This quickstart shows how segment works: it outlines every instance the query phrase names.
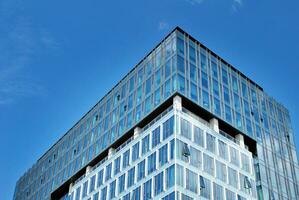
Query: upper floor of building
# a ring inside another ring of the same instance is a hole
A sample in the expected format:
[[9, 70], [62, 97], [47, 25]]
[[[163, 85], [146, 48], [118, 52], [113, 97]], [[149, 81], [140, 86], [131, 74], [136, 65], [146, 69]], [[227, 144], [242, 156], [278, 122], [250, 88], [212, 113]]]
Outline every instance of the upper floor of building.
[[[262, 88], [183, 30], [177, 27], [141, 61], [111, 90], [88, 112], [19, 179], [16, 186], [14, 200], [24, 197], [29, 199], [38, 192], [41, 199], [49, 197], [51, 193], [57, 189], [101, 154], [117, 143], [136, 127], [136, 125], [142, 126], [143, 122], [147, 118], [174, 95], [179, 94], [192, 105], [198, 105], [206, 114], [220, 119], [226, 125], [233, 127], [259, 143], [267, 137], [276, 139], [282, 149], [280, 153], [288, 160], [293, 160], [298, 164], [294, 143], [289, 113], [284, 107], [266, 94]], [[274, 142], [267, 144], [271, 150]], [[289, 151], [282, 148], [288, 147]]]

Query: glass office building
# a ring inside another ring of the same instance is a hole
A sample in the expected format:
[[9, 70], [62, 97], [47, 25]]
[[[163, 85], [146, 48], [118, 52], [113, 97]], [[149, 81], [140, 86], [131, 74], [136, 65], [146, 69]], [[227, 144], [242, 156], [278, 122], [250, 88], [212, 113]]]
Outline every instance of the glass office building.
[[262, 88], [183, 30], [177, 27], [141, 61], [26, 172], [18, 181], [15, 189], [14, 200], [25, 199], [31, 200], [48, 199], [94, 200], [101, 199], [221, 199], [231, 200], [238, 199], [299, 199], [299, 167], [294, 142], [294, 137], [288, 110], [265, 93]]

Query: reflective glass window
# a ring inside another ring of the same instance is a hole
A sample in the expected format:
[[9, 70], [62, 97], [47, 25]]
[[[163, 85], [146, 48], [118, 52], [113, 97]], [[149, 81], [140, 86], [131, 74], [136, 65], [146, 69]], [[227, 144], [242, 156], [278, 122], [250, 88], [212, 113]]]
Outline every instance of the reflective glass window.
[[237, 171], [229, 167], [228, 168], [228, 175], [229, 185], [230, 185], [236, 188], [238, 187], [238, 178]]
[[145, 136], [142, 140], [142, 155], [143, 155], [149, 151], [149, 135]]
[[129, 166], [130, 153], [130, 149], [128, 150], [127, 151], [123, 153], [123, 169], [124, 169], [128, 166]]
[[236, 194], [233, 192], [227, 189], [226, 190], [226, 199], [231, 200], [236, 200]]
[[155, 195], [156, 195], [160, 194], [163, 190], [164, 189], [163, 184], [164, 186], [163, 176], [163, 172], [160, 173], [154, 177], [155, 183], [154, 187], [154, 191]]
[[132, 195], [131, 200], [140, 200], [140, 187], [136, 187], [138, 188], [134, 189]]
[[146, 80], [145, 93], [145, 95], [148, 95], [151, 91], [151, 87], [152, 83], [151, 82], [151, 78], [150, 78]]
[[155, 74], [155, 88], [158, 88], [160, 86], [161, 80], [161, 74], [162, 70], [160, 69], [156, 71]]
[[118, 180], [118, 189], [119, 193], [122, 193], [124, 191], [125, 183], [125, 174], [124, 174], [120, 176]]
[[130, 187], [134, 184], [135, 174], [135, 167], [134, 167], [128, 171], [127, 184], [128, 189]]
[[146, 114], [150, 112], [152, 108], [151, 109], [152, 105], [151, 100], [151, 96], [148, 96], [145, 101], [145, 112]]
[[207, 109], [211, 108], [210, 107], [209, 93], [203, 90], [202, 92], [203, 98], [203, 106]]
[[208, 173], [213, 176], [214, 176], [214, 158], [211, 158], [213, 157], [206, 155], [208, 154], [203, 154], [203, 167], [204, 171]]
[[96, 176], [95, 175], [91, 177], [90, 182], [89, 189], [89, 193], [93, 192], [95, 188], [95, 180]]
[[170, 187], [174, 186], [175, 174], [174, 165], [170, 166], [168, 169], [167, 167], [166, 174], [166, 188], [170, 188]]
[[195, 65], [190, 63], [190, 80], [196, 82], [197, 82], [197, 73], [196, 66]]
[[190, 122], [189, 122], [186, 120], [182, 118], [181, 119], [181, 135], [191, 140], [191, 133], [192, 135], [191, 130], [191, 126]]
[[152, 148], [153, 148], [159, 144], [160, 144], [160, 126], [158, 127], [154, 130], [152, 132]]
[[172, 115], [172, 117], [168, 119], [168, 120], [163, 123], [163, 140], [164, 140], [169, 137], [169, 136], [173, 134], [174, 122], [174, 118]]
[[170, 60], [168, 60], [165, 65], [165, 78], [166, 80], [169, 76], [170, 78], [171, 72], [171, 64]]
[[228, 153], [227, 144], [224, 142], [220, 140], [218, 140], [218, 146], [219, 156], [224, 159], [227, 160], [228, 160]]
[[183, 186], [184, 180], [184, 168], [180, 165], [176, 165], [176, 184], [183, 187], [184, 185]]
[[78, 187], [76, 190], [76, 200], [80, 200], [81, 194], [81, 187]]
[[114, 181], [110, 183], [110, 188], [109, 186], [110, 192], [109, 191], [110, 194], [110, 199], [114, 198], [115, 196], [115, 187], [116, 181]]
[[239, 154], [238, 150], [234, 149], [236, 148], [230, 147], [230, 162], [235, 165], [238, 166], [239, 166]]
[[149, 180], [143, 184], [143, 199], [151, 199], [152, 197], [152, 179]]
[[178, 77], [178, 90], [184, 94], [185, 92], [185, 80], [184, 76], [183, 76], [179, 74]]
[[156, 153], [151, 154], [148, 158], [148, 174], [150, 174], [154, 171], [156, 170]]
[[182, 72], [180, 73], [185, 74], [185, 69], [184, 58], [183, 58], [180, 56], [177, 57], [178, 61], [177, 59], [177, 64], [178, 72]]
[[118, 174], [120, 171], [120, 157], [119, 157], [115, 159], [114, 164], [114, 175]]
[[238, 81], [236, 77], [234, 76], [232, 76], [232, 83], [233, 91], [237, 93], [239, 92], [238, 89]]
[[223, 188], [223, 187], [215, 183], [213, 183], [213, 192], [214, 200], [222, 200], [224, 199]]
[[87, 181], [83, 183], [82, 194], [82, 198], [86, 197], [87, 196], [88, 182], [89, 181]]
[[211, 184], [210, 180], [207, 179], [201, 176], [200, 181], [200, 196], [205, 197], [207, 199], [211, 199]]
[[215, 142], [215, 140], [216, 142], [215, 137], [208, 133], [206, 133], [206, 142], [207, 146], [206, 147], [208, 151], [215, 153], [216, 147]]
[[164, 89], [164, 99], [165, 99], [170, 96], [171, 92], [171, 90], [170, 85], [171, 87], [170, 79], [169, 79], [165, 82]]
[[202, 73], [202, 87], [208, 90], [209, 90], [208, 75], [206, 73]]
[[162, 166], [168, 162], [168, 144], [166, 144], [159, 149], [159, 162], [160, 166]]
[[101, 198], [99, 199], [103, 200], [106, 200], [107, 196], [107, 186], [105, 187], [101, 190]]
[[139, 142], [137, 143], [134, 145], [133, 144], [132, 151], [132, 162], [133, 162], [139, 158]]
[[191, 83], [191, 99], [195, 101], [196, 103], [198, 100], [198, 98], [197, 85], [196, 85], [193, 83]]
[[178, 37], [177, 38], [177, 46], [178, 52], [182, 54], [183, 56], [184, 54], [184, 40]]
[[187, 189], [195, 193], [197, 193], [198, 181], [198, 176], [197, 174], [193, 172], [188, 169], [186, 169], [186, 189]]
[[226, 169], [226, 165], [220, 162], [221, 161], [216, 161], [216, 177], [226, 183], [227, 173]]
[[194, 136], [194, 142], [199, 145], [203, 147], [204, 147], [204, 139], [203, 130], [196, 126], [193, 126]]
[[110, 164], [106, 166], [105, 175], [105, 181], [108, 181], [111, 177], [111, 172], [112, 168], [111, 170], [112, 166], [112, 163], [110, 163]]
[[207, 65], [206, 56], [205, 55], [201, 53], [201, 68], [203, 72], [207, 72]]
[[190, 155], [191, 153], [190, 160], [190, 164], [200, 169], [201, 169], [201, 162], [202, 156], [201, 151], [198, 150], [192, 147], [190, 147]]
[[244, 170], [250, 173], [250, 161], [248, 156], [242, 153], [241, 154], [242, 168]]
[[97, 175], [97, 187], [100, 187], [103, 183], [103, 169], [99, 171]]
[[215, 96], [214, 99], [214, 113], [219, 116], [221, 116], [221, 111], [220, 102]]
[[195, 49], [194, 47], [189, 45], [189, 59], [194, 62], [196, 62], [196, 58]]
[[145, 160], [141, 161], [138, 165], [138, 172], [137, 179], [138, 181], [144, 178], [145, 176]]

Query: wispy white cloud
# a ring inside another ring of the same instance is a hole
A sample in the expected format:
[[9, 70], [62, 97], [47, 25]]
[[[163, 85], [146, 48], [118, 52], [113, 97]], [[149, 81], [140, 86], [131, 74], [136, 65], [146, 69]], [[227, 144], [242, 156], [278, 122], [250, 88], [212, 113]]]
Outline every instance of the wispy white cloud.
[[243, 5], [244, 1], [243, 3], [243, 0], [233, 0], [232, 5], [231, 7], [233, 12], [237, 12]]
[[40, 33], [40, 38], [39, 38], [42, 45], [46, 48], [55, 50], [60, 49], [60, 43], [57, 42], [57, 41], [52, 35], [49, 31], [45, 30], [41, 30]]
[[168, 23], [164, 21], [160, 21], [158, 25], [158, 29], [161, 30], [168, 30], [170, 27]]
[[240, 5], [244, 4], [243, 3], [243, 0], [234, 0], [234, 2]]
[[[230, 0], [231, 4], [230, 2], [231, 6], [231, 11], [234, 13], [240, 10], [244, 3], [244, 0]], [[182, 0], [192, 5], [200, 5], [206, 1], [207, 0]]]
[[47, 93], [46, 92], [45, 88], [41, 85], [34, 81], [23, 80], [15, 79], [10, 79], [9, 81], [5, 83], [1, 82], [0, 93], [0, 105], [14, 103], [21, 98], [28, 97], [45, 95]]
[[0, 87], [0, 105], [9, 104], [15, 102], [24, 97], [45, 95], [46, 90], [38, 81], [31, 77], [30, 73], [31, 69], [31, 65], [35, 58], [37, 57], [41, 50], [45, 49], [58, 48], [59, 44], [55, 40], [50, 33], [38, 27], [33, 26], [29, 17], [23, 14], [23, 1], [17, 0], [3, 0], [0, 4], [0, 24], [2, 24], [0, 31]]
[[204, 0], [184, 0], [187, 2], [193, 5], [195, 5], [198, 4], [196, 5], [203, 3]]

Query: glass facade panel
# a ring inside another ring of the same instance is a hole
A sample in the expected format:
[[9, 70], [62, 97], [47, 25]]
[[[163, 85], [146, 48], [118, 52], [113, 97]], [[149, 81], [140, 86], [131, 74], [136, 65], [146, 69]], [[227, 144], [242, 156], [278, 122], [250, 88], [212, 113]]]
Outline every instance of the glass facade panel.
[[195, 193], [197, 193], [198, 183], [198, 181], [197, 174], [187, 169], [186, 172], [186, 188], [191, 191]]
[[229, 184], [234, 187], [237, 188], [238, 186], [238, 178], [237, 171], [229, 167], [228, 168], [228, 176]]
[[[110, 148], [111, 144], [118, 144], [118, 139], [127, 137], [127, 132], [140, 125], [139, 123], [154, 113], [153, 111], [175, 93], [183, 97], [183, 106], [191, 102], [193, 107], [203, 107], [209, 116], [215, 115], [222, 123], [237, 130], [243, 134], [246, 142], [250, 140], [256, 141], [257, 157], [248, 159], [242, 150], [231, 144], [222, 144], [220, 140], [226, 141], [223, 137], [214, 141], [202, 129], [201, 125], [196, 126], [183, 122], [175, 126], [175, 117], [160, 124], [159, 137], [152, 137], [153, 133], [146, 136], [142, 135], [138, 147], [131, 147], [117, 156], [119, 160], [110, 161], [110, 168], [106, 164], [96, 175], [95, 183], [93, 179], [89, 179], [88, 187], [83, 187], [83, 181], [78, 192], [73, 191], [73, 199], [80, 199], [87, 192], [87, 197], [92, 189], [95, 184], [95, 190], [99, 190], [98, 199], [110, 199], [113, 179], [117, 175], [116, 191], [126, 191], [127, 173], [131, 166], [136, 166], [136, 180], [143, 172], [138, 169], [138, 164], [145, 165], [144, 171], [146, 175], [140, 177], [140, 183], [148, 174], [155, 176], [159, 169], [158, 162], [163, 163], [163, 167], [168, 168], [168, 163], [174, 161], [183, 162], [183, 171], [175, 172], [186, 176], [184, 165], [189, 165], [193, 170], [202, 164], [203, 173], [212, 174], [211, 169], [207, 168], [212, 162], [213, 176], [223, 182], [224, 178], [219, 173], [223, 168], [217, 161], [216, 156], [220, 157], [220, 162], [227, 165], [227, 182], [231, 185], [230, 189], [234, 195], [230, 195], [225, 188], [225, 194], [241, 198], [247, 198], [245, 193], [238, 195], [237, 187], [242, 184], [241, 177], [243, 173], [247, 175], [254, 173], [252, 166], [255, 162], [255, 169], [259, 169], [255, 176], [260, 179], [258, 183], [258, 194], [268, 199], [272, 194], [277, 199], [298, 199], [299, 194], [298, 181], [298, 160], [295, 152], [293, 131], [288, 110], [265, 93], [262, 88], [241, 73], [198, 42], [182, 31], [177, 29], [146, 57], [105, 96], [48, 151], [18, 180], [13, 200], [26, 199], [49, 199], [51, 193], [73, 178], [80, 170], [84, 171], [87, 166]], [[161, 151], [157, 149], [165, 145], [164, 141], [176, 134], [182, 135], [181, 142], [174, 143], [179, 140], [172, 138], [173, 143], [168, 143], [169, 152], [166, 161], [163, 153], [156, 154]], [[121, 199], [138, 199], [139, 194], [143, 189], [132, 186], [130, 194], [122, 194]], [[181, 148], [178, 160], [171, 158], [176, 148]], [[195, 149], [204, 154], [201, 159], [195, 159], [193, 155], [199, 155]], [[144, 164], [138, 161], [143, 155]], [[214, 182], [210, 181], [210, 186], [214, 189]], [[184, 176], [181, 187], [185, 187]], [[286, 187], [281, 186], [283, 182], [287, 183]], [[249, 146], [249, 151], [256, 148]], [[196, 199], [191, 193], [190, 198]], [[164, 170], [165, 180], [167, 175]], [[214, 135], [213, 131], [208, 133]]]
[[187, 138], [191, 140], [191, 125], [188, 121], [183, 119], [182, 117], [181, 119], [181, 134]]
[[198, 168], [201, 169], [202, 161], [202, 155], [200, 151], [192, 147], [190, 149], [190, 164], [193, 165], [193, 166]]
[[207, 133], [206, 136], [206, 146], [207, 150], [211, 151], [211, 152], [215, 153], [216, 146], [215, 141], [215, 137]]
[[149, 135], [145, 136], [142, 140], [142, 155], [148, 152], [149, 150]]
[[224, 159], [227, 160], [228, 160], [228, 152], [226, 143], [222, 142], [224, 141], [218, 140], [218, 146], [219, 156]]
[[223, 187], [215, 183], [213, 183], [213, 194], [214, 200], [222, 200], [224, 199], [223, 188]]
[[226, 165], [220, 162], [221, 161], [216, 161], [216, 177], [220, 179], [221, 180], [226, 183], [227, 175]]
[[210, 180], [206, 179], [207, 178], [202, 177], [202, 180], [200, 184], [201, 184], [200, 188], [201, 188], [200, 192], [200, 196], [201, 196], [207, 199], [211, 199], [211, 184]]
[[165, 144], [164, 146], [159, 149], [159, 165], [160, 167], [164, 165], [168, 162], [168, 144]]
[[130, 150], [127, 150], [123, 155], [123, 167], [122, 165], [123, 169], [124, 169], [129, 166], [130, 158]]
[[[216, 144], [224, 146], [222, 149], [229, 149], [233, 146], [236, 150], [239, 145], [230, 139], [226, 138], [222, 135], [212, 131], [209, 124], [205, 124], [190, 113], [179, 112], [175, 115], [171, 115], [164, 118], [158, 117], [159, 123], [155, 121], [141, 131], [138, 136], [134, 136], [114, 151], [114, 155], [109, 157], [101, 162], [85, 176], [83, 176], [83, 180], [74, 185], [73, 193], [77, 186], [84, 188], [84, 183], [89, 183], [89, 188], [95, 180], [96, 175], [104, 170], [104, 179], [101, 186], [95, 189], [96, 191], [87, 193], [85, 199], [91, 198], [93, 193], [97, 192], [101, 195], [101, 191], [105, 192], [107, 199], [115, 198], [120, 199], [139, 199], [143, 197], [145, 199], [159, 199], [167, 198], [173, 190], [178, 190], [176, 195], [185, 198], [197, 199], [199, 195], [208, 197], [206, 198], [223, 199], [227, 192], [227, 188], [236, 194], [243, 191], [242, 196], [247, 197], [252, 194], [255, 200], [255, 190], [249, 193], [244, 190], [245, 186], [241, 181], [246, 179], [244, 174], [249, 176], [250, 183], [254, 185], [254, 173], [248, 172], [244, 169], [242, 159], [239, 167], [220, 156]], [[148, 149], [146, 153], [134, 156], [134, 152], [139, 152], [140, 146], [147, 136], [152, 139], [155, 131], [160, 127], [159, 138], [167, 128], [170, 123], [174, 133], [163, 139], [160, 138], [160, 142], [155, 146]], [[192, 142], [195, 141], [203, 141], [203, 138], [213, 138], [215, 146], [214, 152], [202, 146], [201, 142]], [[180, 134], [181, 128], [181, 119], [186, 120], [192, 136], [188, 137]], [[253, 155], [244, 148], [239, 150], [240, 155], [248, 156], [250, 159]], [[122, 160], [128, 155], [130, 161], [128, 166], [123, 170]], [[173, 159], [173, 151], [177, 152], [177, 159]], [[195, 139], [196, 132], [199, 133], [201, 139]], [[111, 168], [119, 174], [109, 172]], [[120, 170], [115, 170], [119, 168], [117, 163], [120, 163]], [[106, 176], [111, 177], [106, 179]], [[228, 150], [221, 150], [225, 152]]]
[[169, 137], [169, 136], [173, 134], [174, 128], [174, 117], [171, 117], [171, 118], [167, 120], [167, 121], [163, 123], [163, 140], [164, 140]]
[[176, 184], [183, 187], [184, 185], [184, 168], [180, 165], [176, 165]]
[[131, 187], [134, 183], [135, 175], [135, 168], [133, 168], [128, 171], [127, 182], [127, 187]]
[[155, 176], [154, 181], [155, 179], [154, 194], [156, 195], [160, 194], [163, 190], [164, 189], [163, 184], [164, 186], [163, 177], [163, 172], [159, 173], [159, 174]]
[[138, 172], [137, 179], [138, 181], [144, 178], [145, 176], [145, 160], [141, 161], [138, 165]]
[[208, 173], [213, 176], [214, 176], [214, 158], [213, 158], [210, 156], [206, 154], [203, 154], [203, 167], [204, 171]]
[[133, 146], [132, 153], [132, 162], [133, 162], [139, 158], [139, 142], [137, 143]]
[[194, 142], [203, 147], [204, 147], [204, 138], [203, 131], [199, 128], [195, 126], [193, 126], [194, 128]]
[[152, 148], [153, 148], [159, 144], [160, 142], [160, 126], [154, 130], [152, 134]]
[[238, 150], [234, 149], [236, 148], [230, 147], [230, 162], [236, 165], [237, 166], [239, 166], [239, 154]]
[[236, 200], [236, 194], [233, 192], [227, 189], [226, 190], [226, 199], [231, 200]]
[[122, 193], [124, 191], [125, 185], [125, 174], [124, 174], [120, 176], [118, 182], [118, 189], [119, 193]]
[[170, 187], [174, 186], [175, 174], [175, 169], [173, 164], [172, 166], [167, 169], [166, 174], [166, 188], [170, 188]]
[[148, 157], [148, 162], [147, 160], [148, 166], [148, 174], [152, 173], [156, 168], [156, 153], [154, 153]]
[[152, 197], [152, 179], [148, 180], [148, 181], [144, 183], [143, 188], [143, 199], [151, 199]]

